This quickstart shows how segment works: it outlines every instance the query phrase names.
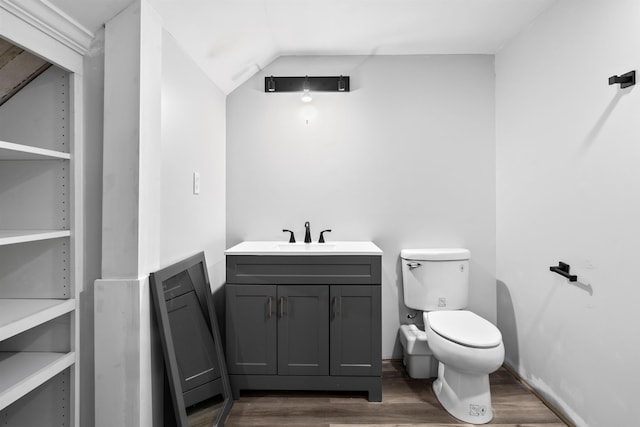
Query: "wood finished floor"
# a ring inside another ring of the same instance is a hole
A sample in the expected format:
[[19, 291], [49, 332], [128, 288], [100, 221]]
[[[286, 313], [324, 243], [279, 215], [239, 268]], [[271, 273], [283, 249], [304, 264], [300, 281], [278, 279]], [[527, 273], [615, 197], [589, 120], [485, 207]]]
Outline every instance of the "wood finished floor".
[[[468, 425], [452, 417], [441, 407], [431, 389], [432, 380], [415, 380], [407, 376], [401, 361], [383, 361], [383, 401], [379, 403], [369, 403], [364, 394], [352, 394], [305, 392], [280, 392], [242, 391], [240, 400], [236, 400], [225, 425], [230, 427], [251, 426], [358, 427], [376, 427], [407, 426], [438, 427]], [[490, 376], [494, 417], [490, 425], [501, 426], [559, 427], [566, 425], [534, 395], [524, 387], [506, 369], [502, 368]], [[213, 425], [212, 406], [201, 405], [191, 409], [189, 417], [190, 427], [207, 427]]]

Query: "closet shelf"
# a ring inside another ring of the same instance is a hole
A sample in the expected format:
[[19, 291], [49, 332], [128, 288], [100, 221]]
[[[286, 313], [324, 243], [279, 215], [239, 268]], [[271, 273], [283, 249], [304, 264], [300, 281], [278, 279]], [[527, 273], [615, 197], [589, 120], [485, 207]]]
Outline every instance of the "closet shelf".
[[75, 363], [75, 353], [31, 352], [0, 352], [0, 411]]
[[0, 246], [21, 243], [67, 237], [71, 235], [70, 230], [0, 230]]
[[54, 319], [64, 314], [71, 312], [75, 310], [76, 301], [72, 299], [0, 299], [0, 341], [4, 340], [11, 337]]
[[59, 159], [67, 160], [71, 157], [69, 153], [39, 148], [26, 145], [12, 143], [10, 142], [0, 141], [0, 160], [36, 160]]

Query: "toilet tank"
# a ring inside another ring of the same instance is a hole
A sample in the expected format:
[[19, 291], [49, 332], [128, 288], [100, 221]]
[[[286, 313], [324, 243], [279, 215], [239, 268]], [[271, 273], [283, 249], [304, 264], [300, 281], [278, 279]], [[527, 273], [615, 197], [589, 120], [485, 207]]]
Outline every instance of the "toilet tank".
[[412, 309], [425, 311], [446, 310], [456, 310], [465, 308], [468, 303], [468, 294], [469, 284], [468, 279], [470, 251], [462, 248], [444, 248], [440, 249], [405, 249], [401, 250], [404, 301], [406, 306]]

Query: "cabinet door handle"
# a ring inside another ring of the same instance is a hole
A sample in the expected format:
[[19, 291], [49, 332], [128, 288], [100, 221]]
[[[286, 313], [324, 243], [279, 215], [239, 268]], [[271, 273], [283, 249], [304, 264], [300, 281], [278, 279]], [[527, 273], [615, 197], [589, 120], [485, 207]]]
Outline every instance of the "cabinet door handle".
[[338, 314], [339, 314], [338, 309], [338, 297], [334, 296], [332, 300], [332, 304], [333, 318], [337, 318]]
[[268, 296], [268, 317], [266, 318], [270, 319], [271, 318], [273, 314], [272, 307], [272, 303], [273, 299], [272, 296]]
[[280, 318], [283, 318], [285, 313], [284, 306], [285, 302], [285, 298], [284, 297], [280, 297]]

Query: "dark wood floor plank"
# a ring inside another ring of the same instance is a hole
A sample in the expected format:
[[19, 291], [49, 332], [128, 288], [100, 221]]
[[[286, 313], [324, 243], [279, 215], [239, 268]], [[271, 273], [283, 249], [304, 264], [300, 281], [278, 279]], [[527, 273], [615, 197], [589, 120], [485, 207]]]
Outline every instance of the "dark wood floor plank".
[[[467, 425], [448, 414], [440, 405], [431, 388], [432, 380], [416, 380], [408, 377], [400, 360], [383, 362], [383, 401], [375, 403], [367, 401], [366, 395], [349, 393], [243, 391], [240, 399], [235, 402], [226, 424], [229, 427], [255, 426], [310, 427], [446, 427]], [[564, 423], [535, 396], [525, 388], [506, 370], [502, 368], [490, 376], [494, 417], [490, 425], [501, 427], [511, 426], [536, 427], [565, 427]], [[190, 427], [207, 427], [207, 410], [201, 409], [189, 415]]]
[[[409, 424], [399, 424], [332, 424], [327, 427], [404, 427], [408, 426], [413, 427], [451, 427], [470, 426], [470, 424], [459, 423], [455, 424], [445, 423], [447, 424], [437, 423]], [[493, 427], [566, 427], [565, 423], [559, 423], [551, 424], [547, 423], [541, 424], [531, 424], [527, 423], [523, 424], [501, 424], [489, 423]]]

